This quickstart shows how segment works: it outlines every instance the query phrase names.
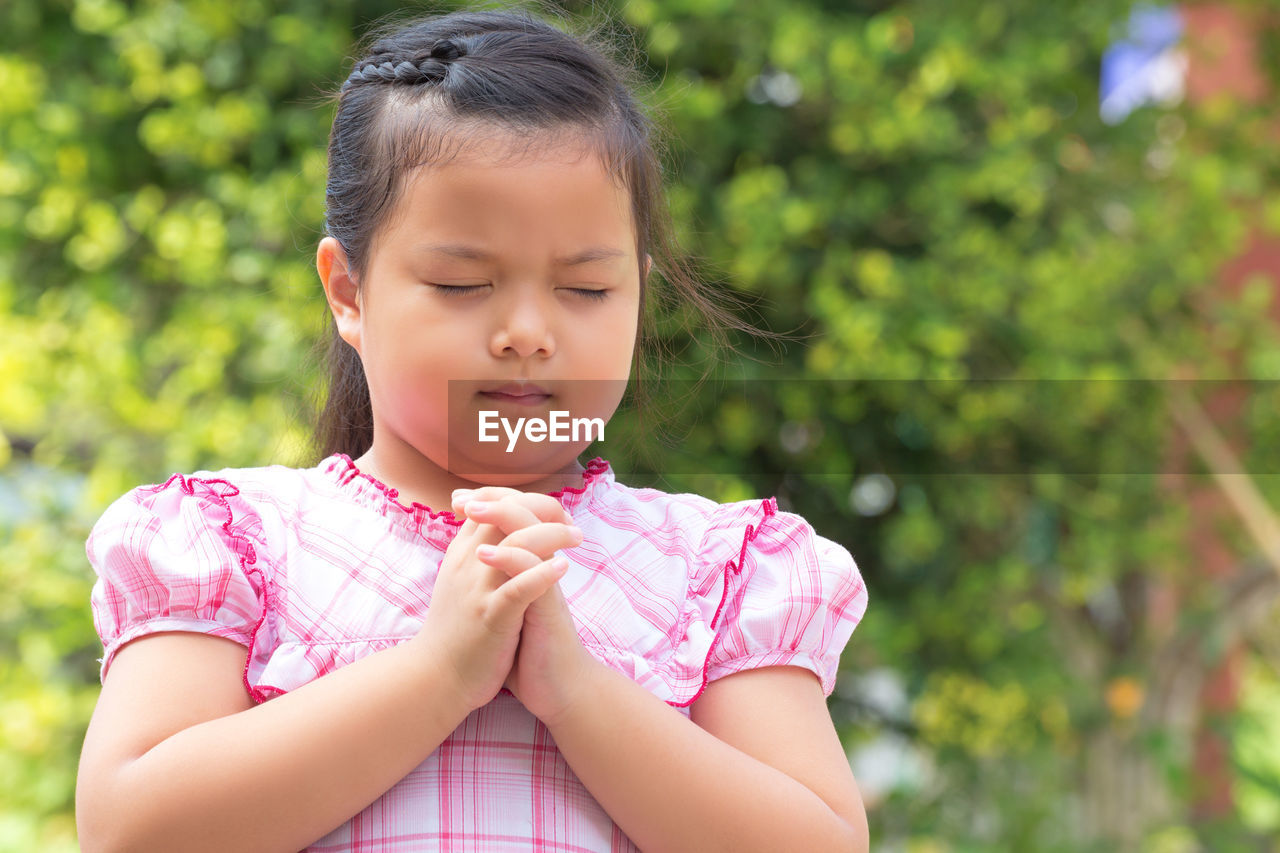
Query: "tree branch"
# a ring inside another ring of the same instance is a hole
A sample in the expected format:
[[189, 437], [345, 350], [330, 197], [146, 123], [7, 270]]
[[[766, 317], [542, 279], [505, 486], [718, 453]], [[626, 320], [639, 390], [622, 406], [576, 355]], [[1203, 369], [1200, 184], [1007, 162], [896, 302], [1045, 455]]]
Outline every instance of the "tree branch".
[[1276, 574], [1280, 576], [1280, 523], [1251, 477], [1242, 467], [1236, 455], [1203, 409], [1180, 382], [1171, 382], [1170, 407], [1175, 419], [1187, 435], [1193, 447], [1241, 520], [1246, 530]]

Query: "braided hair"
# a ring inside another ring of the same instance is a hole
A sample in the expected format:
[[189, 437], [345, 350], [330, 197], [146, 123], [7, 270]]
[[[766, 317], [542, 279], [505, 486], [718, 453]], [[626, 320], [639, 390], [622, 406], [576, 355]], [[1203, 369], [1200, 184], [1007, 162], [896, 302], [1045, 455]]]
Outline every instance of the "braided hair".
[[[689, 260], [677, 250], [666, 206], [657, 131], [632, 93], [638, 86], [633, 68], [611, 58], [605, 42], [594, 35], [574, 36], [524, 11], [464, 11], [418, 18], [374, 33], [372, 43], [333, 97], [338, 102], [329, 140], [325, 231], [342, 245], [354, 280], [361, 285], [380, 230], [398, 202], [410, 171], [422, 165], [444, 163], [470, 141], [500, 131], [515, 151], [556, 144], [567, 134], [590, 144], [608, 169], [629, 190], [638, 260], [649, 255], [665, 286], [656, 291], [657, 299], [701, 319], [714, 344], [725, 344], [727, 328], [757, 331], [732, 314], [727, 298], [711, 296], [693, 275]], [[336, 322], [331, 322], [324, 346], [329, 378], [328, 392], [313, 438], [320, 457], [343, 451], [355, 459], [372, 445], [374, 420], [360, 355], [337, 334]], [[639, 266], [641, 314], [637, 338], [637, 367], [653, 343], [647, 333], [646, 280]]]
[[423, 83], [440, 83], [449, 70], [449, 63], [465, 54], [465, 47], [452, 39], [444, 38], [435, 43], [423, 59], [403, 59], [397, 63], [390, 60], [379, 62], [370, 61], [356, 67], [340, 89], [340, 93], [344, 93], [353, 85], [370, 82], [401, 83], [412, 85]]

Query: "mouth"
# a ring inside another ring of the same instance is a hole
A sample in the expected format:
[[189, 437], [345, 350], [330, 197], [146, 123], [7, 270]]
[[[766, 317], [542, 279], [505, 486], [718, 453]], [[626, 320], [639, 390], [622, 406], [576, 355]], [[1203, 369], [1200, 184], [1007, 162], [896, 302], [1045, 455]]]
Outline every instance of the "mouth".
[[478, 392], [479, 396], [497, 402], [503, 402], [521, 405], [540, 405], [551, 398], [552, 394], [542, 387], [529, 383], [510, 383]]

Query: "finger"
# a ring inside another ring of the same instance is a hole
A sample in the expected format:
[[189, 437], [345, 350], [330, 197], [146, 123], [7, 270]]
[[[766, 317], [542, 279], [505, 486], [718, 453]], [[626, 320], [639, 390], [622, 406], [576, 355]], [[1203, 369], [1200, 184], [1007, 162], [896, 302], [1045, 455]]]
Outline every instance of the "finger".
[[536, 515], [541, 521], [548, 522], [564, 521], [566, 523], [572, 523], [572, 518], [559, 499], [543, 493], [521, 492], [515, 499]]
[[[483, 545], [496, 545], [503, 541], [506, 534], [500, 529], [490, 524], [477, 522], [471, 519], [465, 519], [463, 526], [449, 547], [449, 551], [457, 551], [450, 559], [441, 563], [441, 573], [452, 573], [460, 570], [474, 556], [477, 548]], [[486, 565], [483, 561], [479, 561], [483, 573], [475, 577], [489, 589], [494, 589], [507, 579], [508, 575], [500, 569]], [[471, 528], [470, 537], [464, 538], [467, 528]]]
[[495, 502], [471, 500], [462, 507], [467, 518], [491, 525], [501, 530], [504, 536], [523, 528], [543, 522], [526, 507], [516, 501], [504, 499]]
[[558, 582], [568, 569], [568, 559], [559, 555], [517, 575], [504, 583], [495, 592], [495, 616], [500, 620], [513, 617], [524, 612], [527, 607]]
[[503, 572], [509, 577], [513, 577], [521, 572], [529, 570], [535, 567], [544, 560], [541, 556], [522, 548], [506, 546], [486, 545], [477, 546], [476, 555], [484, 564]]
[[505, 537], [500, 544], [505, 546], [525, 549], [544, 558], [549, 558], [553, 552], [559, 549], [575, 547], [583, 541], [582, 531], [575, 527], [558, 523], [544, 522], [517, 530]]
[[482, 486], [472, 489], [457, 489], [452, 492], [451, 505], [456, 515], [460, 514], [463, 506], [470, 500], [490, 501], [499, 499], [510, 494], [517, 494], [517, 490], [506, 487]]
[[458, 490], [453, 493], [452, 504], [455, 514], [461, 515], [466, 504], [472, 501], [495, 502], [505, 500], [512, 500], [527, 508], [541, 521], [563, 521], [571, 524], [572, 518], [559, 500], [546, 494], [531, 492], [521, 492], [510, 488], [489, 486], [471, 490]]
[[[469, 550], [475, 546], [467, 540], [492, 541], [500, 541], [506, 535], [491, 526], [482, 525], [477, 521], [462, 517], [462, 524], [455, 535], [453, 542], [449, 545], [449, 550]], [[450, 561], [446, 560], [441, 566], [442, 570], [448, 565], [450, 565]]]

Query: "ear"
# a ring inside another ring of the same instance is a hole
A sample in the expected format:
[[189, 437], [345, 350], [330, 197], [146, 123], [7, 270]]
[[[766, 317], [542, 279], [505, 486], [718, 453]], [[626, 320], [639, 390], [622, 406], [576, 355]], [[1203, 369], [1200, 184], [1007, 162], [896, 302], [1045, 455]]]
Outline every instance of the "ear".
[[649, 275], [652, 268], [652, 256], [646, 253], [646, 258], [644, 271], [643, 278], [647, 279]]
[[334, 237], [326, 237], [320, 241], [317, 252], [317, 269], [324, 288], [327, 301], [335, 319], [339, 335], [359, 353], [361, 349], [361, 309], [359, 287], [351, 276], [346, 254], [340, 243]]

